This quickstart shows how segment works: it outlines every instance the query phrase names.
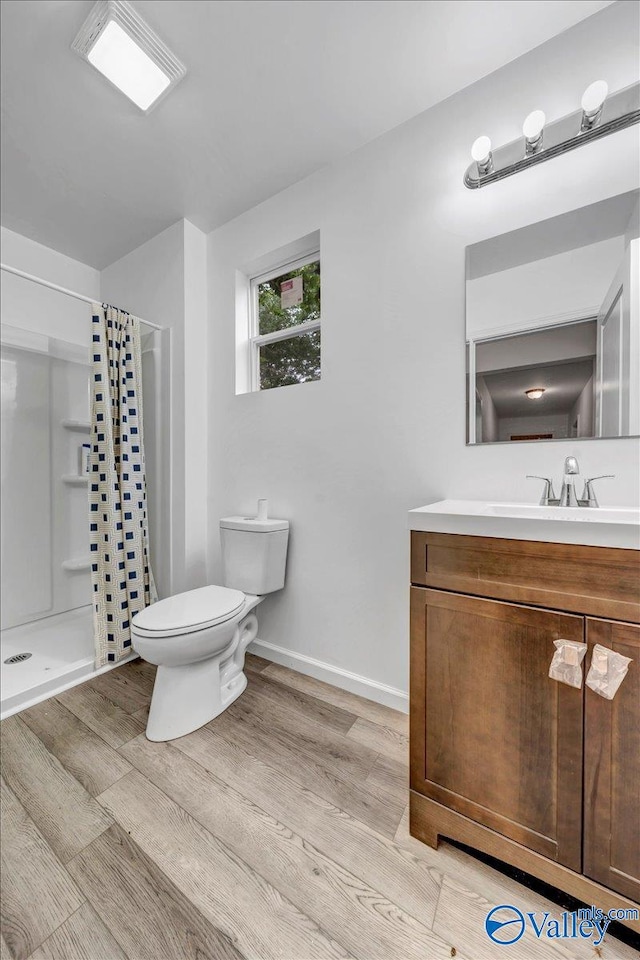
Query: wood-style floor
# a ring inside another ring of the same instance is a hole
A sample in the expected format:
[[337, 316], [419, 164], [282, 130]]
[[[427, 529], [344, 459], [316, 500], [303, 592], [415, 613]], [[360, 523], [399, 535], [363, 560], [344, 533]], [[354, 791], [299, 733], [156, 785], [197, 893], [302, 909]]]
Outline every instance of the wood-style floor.
[[[153, 682], [153, 667], [137, 660], [2, 722], [2, 960], [298, 960], [336, 958], [419, 960], [502, 958], [507, 948], [510, 959], [595, 957], [591, 943], [542, 943], [527, 936], [510, 948], [492, 946], [484, 934], [483, 920], [491, 906], [506, 903], [559, 916], [561, 909], [446, 843], [437, 852], [410, 838], [407, 827], [407, 721], [406, 716], [255, 657], [248, 657], [249, 689], [228, 711], [202, 729], [170, 744], [151, 744], [143, 734]], [[632, 949], [609, 937], [600, 948], [601, 958], [637, 957]]]

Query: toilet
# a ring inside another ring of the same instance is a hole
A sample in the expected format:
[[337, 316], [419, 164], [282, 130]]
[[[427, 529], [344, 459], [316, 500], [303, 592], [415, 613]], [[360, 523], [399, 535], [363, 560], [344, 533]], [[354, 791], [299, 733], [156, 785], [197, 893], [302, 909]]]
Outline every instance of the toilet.
[[267, 594], [280, 590], [284, 586], [289, 527], [288, 521], [258, 517], [230, 517], [220, 520], [223, 573], [223, 586], [209, 585], [158, 601], [135, 615], [131, 625], [133, 646], [139, 657], [158, 666], [145, 736], [152, 741], [173, 740], [194, 731], [223, 712], [246, 688], [247, 680], [243, 671], [246, 649], [257, 634], [258, 622], [254, 610]]

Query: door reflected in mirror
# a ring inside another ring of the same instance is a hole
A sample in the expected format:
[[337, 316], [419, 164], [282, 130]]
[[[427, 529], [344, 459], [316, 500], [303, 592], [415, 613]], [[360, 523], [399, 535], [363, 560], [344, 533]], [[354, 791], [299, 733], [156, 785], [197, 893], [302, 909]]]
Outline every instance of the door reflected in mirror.
[[633, 191], [467, 248], [467, 384], [468, 396], [467, 443], [487, 443], [631, 436], [640, 435], [640, 290], [639, 191]]

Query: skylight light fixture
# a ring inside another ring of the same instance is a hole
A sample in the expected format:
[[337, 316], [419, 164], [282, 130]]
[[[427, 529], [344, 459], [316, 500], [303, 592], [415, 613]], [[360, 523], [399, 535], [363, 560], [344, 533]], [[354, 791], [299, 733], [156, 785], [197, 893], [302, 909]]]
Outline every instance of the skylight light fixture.
[[147, 113], [173, 88], [186, 73], [186, 69], [126, 0], [98, 0], [72, 44], [72, 49], [91, 64], [143, 111]]

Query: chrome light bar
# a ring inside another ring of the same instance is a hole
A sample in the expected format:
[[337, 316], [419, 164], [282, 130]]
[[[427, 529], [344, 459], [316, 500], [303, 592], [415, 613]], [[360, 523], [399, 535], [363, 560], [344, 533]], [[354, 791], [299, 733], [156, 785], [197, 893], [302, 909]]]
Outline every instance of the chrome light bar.
[[[472, 152], [474, 159], [465, 172], [464, 183], [470, 189], [476, 189], [495, 182], [600, 138], [640, 122], [640, 83], [636, 83], [605, 98], [597, 110], [581, 109], [547, 125], [540, 130], [539, 143], [528, 141], [526, 135], [494, 151], [488, 150], [480, 160], [475, 159], [478, 154], [477, 148]], [[485, 136], [482, 140], [491, 143]], [[476, 139], [474, 147], [479, 143]]]

